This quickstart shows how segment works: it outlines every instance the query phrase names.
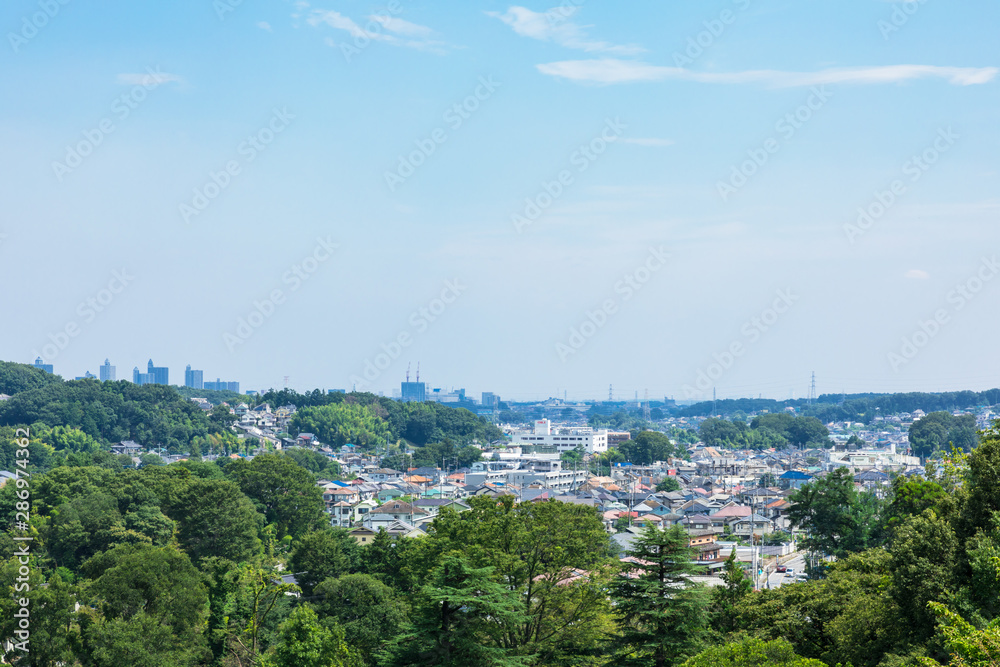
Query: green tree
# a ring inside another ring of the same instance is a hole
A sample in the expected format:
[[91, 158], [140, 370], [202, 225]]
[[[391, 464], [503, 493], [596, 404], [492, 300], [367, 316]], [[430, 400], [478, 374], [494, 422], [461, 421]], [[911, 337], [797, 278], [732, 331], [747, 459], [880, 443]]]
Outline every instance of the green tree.
[[364, 574], [349, 574], [334, 578], [329, 578], [316, 587], [315, 593], [323, 597], [315, 606], [322, 619], [330, 619], [343, 629], [346, 642], [358, 650], [368, 664], [374, 664], [375, 656], [391, 639], [397, 635], [408, 618], [408, 605], [390, 588], [374, 577]]
[[657, 461], [664, 461], [675, 454], [674, 446], [666, 434], [647, 430], [643, 430], [630, 439], [621, 443], [618, 448], [625, 457], [632, 462], [641, 465], [649, 465]]
[[672, 492], [681, 490], [681, 485], [675, 476], [666, 476], [656, 485], [655, 490], [658, 492]]
[[155, 623], [166, 629], [174, 641], [164, 643], [162, 651], [197, 658], [207, 653], [203, 633], [207, 621], [208, 605], [207, 591], [200, 574], [194, 567], [187, 555], [175, 548], [164, 547], [120, 545], [89, 560], [82, 569], [94, 581], [90, 591], [100, 602], [99, 606], [103, 617], [108, 620], [121, 620], [130, 623], [138, 616], [136, 623], [146, 628]]
[[209, 415], [209, 419], [220, 428], [227, 429], [237, 421], [237, 417], [228, 406], [220, 404], [213, 407]]
[[751, 579], [746, 573], [742, 565], [737, 559], [737, 552], [734, 547], [727, 559], [723, 570], [720, 575], [724, 585], [713, 589], [712, 594], [712, 607], [714, 614], [713, 624], [718, 631], [725, 633], [732, 632], [735, 628], [735, 612], [738, 604], [752, 592], [753, 586]]
[[499, 498], [478, 497], [468, 499], [473, 509], [460, 513], [444, 507], [432, 526], [431, 540], [422, 540], [411, 564], [420, 579], [447, 553], [461, 552], [475, 568], [491, 567], [496, 580], [508, 588], [519, 602], [522, 621], [515, 626], [507, 627], [498, 640], [502, 646], [518, 653], [536, 655], [539, 662], [551, 665], [567, 654], [593, 648], [596, 642], [594, 634], [606, 624], [609, 608], [604, 586], [610, 562], [609, 538], [596, 512], [590, 507], [553, 501], [517, 505], [511, 495]]
[[275, 667], [353, 667], [360, 664], [356, 653], [345, 643], [343, 630], [336, 626], [324, 626], [319, 623], [316, 612], [307, 604], [295, 609], [284, 623], [280, 626], [278, 640], [273, 651], [273, 658], [267, 662]]
[[935, 621], [927, 603], [945, 601], [954, 586], [953, 576], [958, 545], [953, 529], [932, 510], [926, 510], [919, 516], [909, 518], [897, 529], [890, 547], [892, 580], [891, 595], [900, 607], [902, 624], [916, 641], [933, 635]]
[[498, 645], [497, 638], [505, 626], [516, 625], [523, 621], [516, 596], [506, 587], [492, 580], [493, 568], [474, 568], [461, 556], [449, 555], [444, 557], [430, 575], [428, 583], [419, 589], [412, 622], [391, 644], [383, 655], [380, 664], [388, 667], [419, 666], [476, 667], [517, 667], [525, 663], [523, 658]]
[[306, 595], [312, 595], [315, 587], [321, 582], [331, 577], [338, 577], [355, 569], [358, 557], [358, 544], [344, 529], [325, 528], [305, 535], [296, 545], [289, 562], [289, 567], [296, 575], [296, 580]]
[[787, 437], [791, 444], [800, 447], [804, 447], [811, 444], [825, 446], [831, 446], [828, 439], [829, 433], [827, 428], [819, 419], [809, 416], [798, 416], [787, 426]]
[[298, 537], [324, 523], [324, 506], [321, 492], [310, 473], [287, 457], [273, 454], [256, 455], [252, 461], [239, 460], [227, 465], [224, 471], [227, 477], [237, 483], [244, 494], [249, 497], [268, 522], [276, 525], [279, 538], [289, 535]]
[[610, 593], [620, 620], [618, 637], [613, 641], [616, 665], [652, 665], [666, 667], [694, 654], [702, 647], [707, 638], [708, 614], [708, 599], [702, 586], [692, 583], [690, 578], [697, 570], [686, 532], [677, 526], [662, 530], [651, 525], [646, 527], [627, 554], [626, 569], [614, 582]]
[[909, 428], [908, 439], [913, 453], [922, 457], [930, 457], [936, 452], [948, 451], [949, 442], [962, 451], [969, 452], [977, 442], [975, 417], [971, 415], [963, 415], [956, 417], [946, 411], [934, 411], [914, 422]]
[[875, 499], [867, 494], [859, 494], [855, 491], [853, 477], [847, 468], [840, 467], [822, 478], [804, 485], [787, 498], [791, 504], [788, 516], [793, 527], [806, 529], [809, 534], [801, 541], [805, 548], [840, 557], [852, 552], [864, 551], [868, 546], [875, 522], [865, 520], [877, 509]]
[[233, 482], [226, 480], [199, 480], [190, 483], [183, 499], [172, 512], [179, 522], [178, 539], [183, 548], [197, 561], [209, 557], [221, 557], [239, 563], [259, 553], [261, 544], [258, 535], [263, 526], [263, 518], [255, 510], [253, 505]]
[[684, 662], [682, 667], [826, 667], [826, 664], [819, 660], [800, 657], [796, 654], [792, 645], [784, 639], [765, 641], [754, 638], [743, 638], [738, 641], [711, 648]]

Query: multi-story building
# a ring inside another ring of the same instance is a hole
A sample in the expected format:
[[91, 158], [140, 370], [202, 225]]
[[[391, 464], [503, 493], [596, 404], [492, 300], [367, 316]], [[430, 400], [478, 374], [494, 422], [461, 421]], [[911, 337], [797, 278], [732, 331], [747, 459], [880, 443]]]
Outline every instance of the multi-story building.
[[403, 382], [401, 385], [401, 400], [404, 402], [412, 401], [417, 402], [423, 402], [427, 400], [426, 395], [426, 383], [420, 382]]
[[150, 358], [147, 365], [147, 373], [140, 373], [138, 367], [135, 367], [133, 371], [133, 382], [140, 385], [151, 384], [169, 385], [169, 369], [166, 367], [156, 367]]
[[204, 389], [203, 370], [193, 370], [190, 365], [186, 365], [185, 376], [185, 386], [197, 389]]
[[512, 445], [554, 447], [559, 452], [571, 451], [581, 446], [587, 453], [594, 454], [606, 452], [608, 448], [608, 430], [595, 430], [588, 427], [560, 429], [554, 434], [549, 419], [542, 419], [534, 422], [533, 429], [531, 433], [515, 433], [512, 437]]
[[500, 396], [492, 392], [482, 392], [482, 397], [481, 404], [483, 408], [499, 409]]
[[217, 391], [229, 391], [239, 393], [239, 382], [232, 382], [222, 381], [217, 378], [216, 382], [209, 381], [203, 383], [203, 389]]
[[99, 367], [99, 379], [103, 382], [116, 380], [116, 367], [110, 364], [109, 359], [106, 359], [103, 365]]
[[46, 372], [50, 373], [54, 373], [53, 366], [52, 364], [44, 364], [42, 357], [37, 357], [32, 367], [38, 368]]

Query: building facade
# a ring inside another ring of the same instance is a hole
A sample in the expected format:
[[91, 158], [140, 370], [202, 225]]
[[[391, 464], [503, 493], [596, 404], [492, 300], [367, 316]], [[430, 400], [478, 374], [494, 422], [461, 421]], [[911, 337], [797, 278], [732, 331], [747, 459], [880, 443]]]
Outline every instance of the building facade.
[[604, 430], [595, 430], [591, 428], [580, 428], [558, 429], [558, 433], [554, 433], [549, 419], [542, 419], [534, 422], [532, 433], [515, 433], [512, 437], [512, 445], [554, 447], [559, 452], [571, 451], [579, 447], [591, 455], [606, 452], [608, 448], [608, 432]]
[[110, 364], [109, 359], [106, 358], [104, 364], [99, 367], [99, 378], [101, 382], [110, 381], [116, 381], [116, 367]]
[[203, 370], [193, 370], [190, 365], [187, 365], [185, 372], [185, 386], [197, 389], [203, 389], [204, 387]]

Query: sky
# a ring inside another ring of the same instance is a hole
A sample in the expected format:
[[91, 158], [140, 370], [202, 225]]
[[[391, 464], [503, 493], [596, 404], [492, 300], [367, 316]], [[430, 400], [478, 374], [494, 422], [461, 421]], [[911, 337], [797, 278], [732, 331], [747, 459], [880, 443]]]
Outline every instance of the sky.
[[108, 357], [122, 379], [151, 358], [181, 384], [186, 364], [246, 389], [357, 389], [392, 395], [408, 372], [435, 387], [490, 391], [512, 400], [633, 398], [690, 400], [747, 396], [806, 397], [815, 371], [817, 393], [976, 390], [1000, 386], [998, 222], [1000, 207], [1000, 5], [990, 1], [728, 0], [682, 3], [571, 0], [540, 3], [180, 0], [169, 3], [107, 3], [84, 0], [9, 0], [0, 11], [0, 147], [0, 264], [4, 279], [0, 358], [29, 363], [39, 355], [66, 379], [92, 372]]

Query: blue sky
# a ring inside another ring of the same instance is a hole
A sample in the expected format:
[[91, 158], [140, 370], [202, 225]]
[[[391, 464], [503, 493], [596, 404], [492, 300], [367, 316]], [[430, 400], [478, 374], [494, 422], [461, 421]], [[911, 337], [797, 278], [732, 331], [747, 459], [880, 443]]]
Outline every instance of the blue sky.
[[41, 353], [66, 378], [93, 371], [108, 356], [124, 377], [151, 357], [180, 383], [186, 363], [251, 390], [281, 385], [393, 391], [412, 362], [431, 385], [497, 392], [511, 399], [604, 397], [612, 383], [617, 397], [696, 398], [707, 396], [804, 396], [813, 370], [820, 392], [979, 389], [997, 386], [1000, 280], [994, 280], [1000, 206], [999, 5], [989, 2], [915, 1], [619, 3], [596, 0], [522, 5], [494, 2], [177, 2], [168, 4], [37, 1], [4, 3], [0, 60], [3, 214], [0, 247], [5, 276], [3, 357], [28, 363]]

